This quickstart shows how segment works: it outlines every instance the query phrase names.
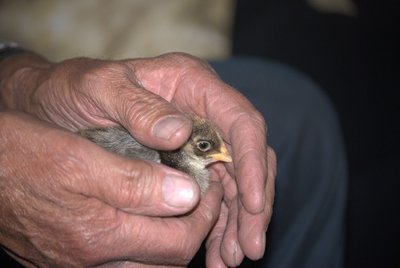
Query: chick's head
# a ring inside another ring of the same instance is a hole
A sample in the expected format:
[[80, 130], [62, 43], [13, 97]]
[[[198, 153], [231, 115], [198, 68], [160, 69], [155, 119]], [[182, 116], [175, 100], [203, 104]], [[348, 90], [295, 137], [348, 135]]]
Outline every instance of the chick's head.
[[193, 127], [191, 137], [181, 150], [187, 155], [194, 160], [198, 162], [198, 164], [205, 166], [218, 161], [227, 162], [231, 162], [232, 159], [228, 151], [222, 138], [215, 127], [208, 121], [204, 119], [197, 117], [192, 118], [193, 123]]

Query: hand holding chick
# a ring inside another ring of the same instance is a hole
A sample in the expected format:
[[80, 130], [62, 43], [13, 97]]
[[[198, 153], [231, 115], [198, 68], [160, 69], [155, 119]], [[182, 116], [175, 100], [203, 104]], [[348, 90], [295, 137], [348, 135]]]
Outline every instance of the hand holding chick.
[[205, 119], [195, 116], [191, 116], [193, 124], [192, 134], [189, 139], [183, 146], [176, 150], [170, 151], [158, 151], [141, 144], [132, 137], [127, 130], [121, 127], [95, 128], [82, 130], [77, 133], [82, 136], [99, 145], [109, 151], [125, 157], [151, 161], [160, 162], [184, 172], [195, 178], [203, 195], [209, 186], [209, 173], [206, 167], [209, 165], [218, 161], [227, 162], [231, 162], [232, 159], [222, 139], [215, 126], [210, 122]]

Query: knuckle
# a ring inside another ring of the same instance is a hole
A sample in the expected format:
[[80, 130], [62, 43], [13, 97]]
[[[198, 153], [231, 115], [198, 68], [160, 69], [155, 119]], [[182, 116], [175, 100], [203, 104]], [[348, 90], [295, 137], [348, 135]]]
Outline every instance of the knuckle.
[[266, 132], [267, 128], [266, 122], [263, 115], [257, 110], [256, 111], [255, 109], [254, 114], [252, 117], [255, 122], [259, 127], [260, 125], [260, 128], [265, 130]]
[[183, 65], [185, 69], [196, 68], [194, 69], [202, 68], [206, 67], [207, 69], [211, 69], [210, 65], [205, 60], [183, 52], [172, 52], [163, 55], [163, 58], [168, 61], [175, 64], [172, 64], [177, 68], [181, 69]]
[[277, 156], [275, 150], [270, 147], [268, 147], [267, 152], [270, 162], [274, 165], [277, 163]]
[[195, 57], [189, 54], [182, 52], [172, 52], [170, 53], [164, 54], [164, 57], [169, 60], [172, 60], [180, 63], [185, 62], [189, 63], [191, 62], [195, 62]]
[[83, 89], [88, 87], [94, 90], [98, 90], [103, 88], [107, 88], [107, 84], [113, 86], [126, 81], [127, 74], [131, 75], [130, 70], [127, 65], [120, 62], [114, 61], [109, 61], [90, 59], [76, 59], [70, 61], [81, 61], [78, 63], [82, 68], [76, 68], [74, 80], [76, 80], [80, 85], [84, 85]]
[[[169, 108], [166, 104], [164, 100], [150, 92], [143, 90], [137, 89], [133, 95], [131, 90], [126, 90], [120, 93], [121, 102], [119, 107], [121, 111], [120, 118], [123, 118], [128, 121], [127, 124], [134, 122], [138, 131], [143, 128], [146, 129], [151, 125], [153, 120], [158, 117], [158, 115], [166, 112]], [[146, 116], [142, 115], [146, 114]]]
[[119, 192], [122, 204], [126, 204], [126, 209], [139, 207], [143, 205], [147, 205], [155, 190], [156, 183], [154, 167], [149, 163], [144, 161], [139, 164], [137, 160], [138, 164], [130, 167], [124, 177], [120, 182], [119, 188]]

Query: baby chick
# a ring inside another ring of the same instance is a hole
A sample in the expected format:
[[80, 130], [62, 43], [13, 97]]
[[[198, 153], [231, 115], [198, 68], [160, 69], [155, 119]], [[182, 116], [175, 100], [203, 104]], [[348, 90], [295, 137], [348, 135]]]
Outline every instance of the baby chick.
[[212, 163], [219, 161], [227, 162], [231, 162], [232, 159], [220, 135], [212, 124], [205, 119], [195, 116], [191, 116], [193, 123], [192, 134], [186, 143], [179, 149], [172, 151], [158, 151], [145, 146], [137, 142], [130, 134], [127, 130], [121, 127], [97, 128], [82, 130], [77, 133], [106, 149], [119, 155], [131, 158], [160, 162], [184, 172], [195, 178], [200, 187], [202, 195], [206, 191], [209, 185], [209, 173], [206, 167]]

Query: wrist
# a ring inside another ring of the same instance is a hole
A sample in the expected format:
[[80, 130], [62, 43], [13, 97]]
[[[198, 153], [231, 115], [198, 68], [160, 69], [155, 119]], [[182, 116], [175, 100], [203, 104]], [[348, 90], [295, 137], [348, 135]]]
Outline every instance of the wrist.
[[4, 47], [3, 43], [0, 43], [0, 109], [3, 108], [15, 109], [25, 111], [29, 103], [30, 97], [48, 72], [51, 63], [37, 54], [19, 47], [14, 47], [10, 46]]

